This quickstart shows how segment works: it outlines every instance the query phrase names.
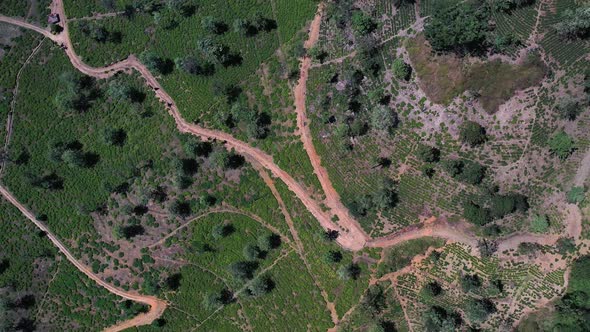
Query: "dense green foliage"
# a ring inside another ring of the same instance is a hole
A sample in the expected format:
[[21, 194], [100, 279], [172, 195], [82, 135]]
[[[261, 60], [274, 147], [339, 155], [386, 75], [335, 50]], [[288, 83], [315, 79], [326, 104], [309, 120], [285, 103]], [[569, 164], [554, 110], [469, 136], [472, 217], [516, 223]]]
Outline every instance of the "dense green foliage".
[[575, 144], [573, 139], [569, 135], [562, 130], [554, 135], [548, 140], [548, 144], [551, 151], [556, 156], [560, 159], [565, 159], [572, 153], [575, 148]]
[[425, 27], [425, 34], [432, 47], [435, 51], [446, 52], [451, 51], [462, 53], [473, 51], [479, 52], [486, 40], [486, 34], [488, 30], [488, 13], [484, 6], [479, 7], [473, 3], [465, 2], [442, 1], [437, 4], [437, 8]]
[[557, 33], [562, 37], [570, 39], [581, 38], [587, 38], [590, 34], [590, 5], [584, 4], [574, 10], [569, 9], [564, 12], [560, 22], [556, 23], [554, 27]]
[[537, 215], [535, 216], [534, 216], [531, 222], [531, 231], [535, 232], [536, 233], [545, 233], [549, 227], [549, 222], [546, 215]]
[[590, 320], [588, 320], [590, 313], [590, 284], [587, 277], [590, 272], [590, 256], [583, 256], [574, 261], [572, 268], [569, 284], [565, 295], [555, 304], [556, 310], [549, 318], [539, 323], [538, 327], [547, 331], [553, 330], [570, 331], [585, 331], [590, 329]]
[[366, 35], [372, 32], [376, 29], [377, 25], [369, 15], [361, 10], [356, 10], [352, 15], [352, 21], [351, 19], [352, 26], [356, 33], [362, 35]]
[[476, 122], [472, 121], [467, 121], [461, 125], [460, 130], [460, 136], [462, 141], [472, 146], [480, 145], [485, 142], [486, 138], [486, 129]]
[[394, 76], [399, 80], [402, 80], [406, 81], [410, 79], [411, 73], [412, 73], [411, 66], [403, 61], [403, 59], [398, 58], [393, 61], [393, 65], [392, 68]]
[[569, 203], [578, 204], [582, 203], [584, 201], [585, 197], [585, 189], [582, 187], [573, 187], [567, 192], [566, 196]]

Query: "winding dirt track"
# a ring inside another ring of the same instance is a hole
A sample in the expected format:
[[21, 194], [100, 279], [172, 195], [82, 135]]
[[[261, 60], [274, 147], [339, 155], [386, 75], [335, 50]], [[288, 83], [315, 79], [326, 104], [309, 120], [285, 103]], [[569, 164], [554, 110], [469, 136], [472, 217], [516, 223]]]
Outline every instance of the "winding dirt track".
[[[338, 223], [350, 236], [354, 237], [354, 241], [359, 244], [364, 244], [369, 237], [364, 231], [358, 222], [351, 217], [348, 210], [342, 203], [339, 196], [331, 182], [327, 171], [321, 164], [321, 159], [314, 146], [312, 137], [306, 112], [306, 93], [307, 89], [306, 85], [311, 64], [311, 57], [305, 56], [300, 59], [300, 77], [297, 84], [294, 89], [295, 108], [297, 115], [297, 124], [301, 140], [317, 177], [326, 196], [326, 205], [330, 208], [331, 212], [338, 217]], [[319, 38], [321, 22], [324, 6], [320, 3], [316, 14], [310, 26], [308, 39], [303, 43], [306, 49], [313, 47]]]
[[[285, 183], [291, 191], [295, 194], [318, 221], [324, 229], [344, 229], [337, 241], [345, 249], [356, 251], [366, 246], [375, 247], [387, 247], [402, 242], [406, 239], [412, 239], [424, 236], [432, 236], [470, 244], [474, 243], [474, 237], [464, 234], [464, 226], [459, 227], [445, 223], [438, 223], [412, 228], [381, 238], [371, 239], [362, 229], [357, 221], [353, 219], [340, 201], [339, 196], [333, 187], [326, 171], [321, 165], [319, 156], [314, 148], [305, 113], [305, 98], [307, 75], [312, 60], [308, 57], [301, 58], [301, 78], [295, 88], [295, 97], [302, 140], [327, 197], [326, 201], [332, 213], [338, 217], [338, 223], [333, 222], [330, 214], [325, 212], [306, 190], [289, 174], [276, 165], [270, 155], [239, 140], [227, 133], [200, 127], [183, 119], [173, 99], [161, 86], [157, 80], [147, 68], [133, 55], [124, 60], [105, 67], [92, 67], [84, 63], [75, 52], [70, 39], [67, 21], [62, 0], [53, 0], [53, 11], [59, 13], [63, 23], [64, 31], [56, 36], [46, 30], [21, 20], [0, 15], [0, 21], [30, 29], [40, 33], [57, 43], [65, 46], [65, 51], [73, 66], [85, 74], [99, 79], [108, 78], [119, 72], [132, 69], [138, 71], [157, 96], [165, 105], [167, 110], [175, 120], [178, 130], [184, 133], [189, 133], [205, 139], [212, 139], [224, 142], [227, 148], [233, 149], [247, 158], [255, 161]], [[310, 35], [304, 46], [308, 48], [313, 46], [319, 37], [319, 31], [322, 14], [321, 4], [310, 28]], [[519, 240], [512, 238], [512, 243]]]
[[[14, 119], [14, 112], [16, 105], [17, 98], [19, 90], [20, 82], [20, 78], [23, 71], [30, 61], [36, 54], [43, 44], [46, 38], [43, 38], [30, 54], [17, 73], [15, 82], [15, 86], [13, 92], [13, 96], [11, 101], [6, 123], [6, 133], [4, 146], [3, 151], [4, 153], [8, 153], [8, 149], [11, 141]], [[6, 167], [7, 162], [9, 158], [3, 158], [0, 164], [0, 178], [1, 178]]]
[[416, 225], [410, 226], [400, 231], [384, 237], [370, 240], [366, 243], [368, 247], [390, 247], [407, 241], [425, 237], [436, 237], [451, 241], [467, 244], [473, 248], [477, 248], [478, 239], [470, 229], [472, 226], [464, 222], [456, 222], [452, 224], [446, 222], [432, 217], [424, 223]]
[[114, 294], [126, 299], [142, 303], [150, 306], [150, 310], [137, 316], [130, 320], [121, 323], [111, 328], [104, 330], [109, 332], [120, 331], [131, 327], [151, 324], [155, 319], [159, 318], [167, 307], [167, 303], [155, 297], [151, 296], [140, 295], [134, 292], [129, 292], [113, 286], [104, 281], [88, 267], [75, 258], [71, 252], [67, 248], [48, 228], [45, 224], [35, 218], [34, 214], [28, 210], [4, 187], [0, 185], [0, 193], [6, 200], [19, 209], [22, 214], [30, 220], [41, 230], [46, 234], [48, 238], [76, 268], [98, 284]]
[[[333, 207], [333, 213], [339, 217], [338, 225], [333, 222], [330, 214], [324, 212], [320, 206], [311, 196], [306, 189], [287, 173], [274, 163], [272, 157], [261, 150], [254, 148], [224, 132], [203, 128], [197, 125], [189, 123], [183, 119], [172, 97], [165, 91], [157, 80], [147, 68], [133, 55], [122, 61], [108, 66], [95, 68], [84, 63], [75, 52], [69, 37], [69, 31], [62, 0], [55, 0], [54, 5], [54, 11], [58, 12], [63, 22], [64, 31], [56, 36], [45, 30], [18, 19], [11, 18], [0, 15], [0, 20], [42, 33], [55, 42], [61, 45], [65, 45], [65, 51], [74, 67], [86, 75], [101, 79], [108, 78], [121, 71], [132, 69], [138, 71], [160, 100], [165, 103], [167, 109], [174, 119], [179, 131], [192, 134], [205, 139], [212, 139], [224, 142], [226, 146], [247, 157], [256, 161], [271, 172], [274, 176], [280, 178], [288, 187], [303, 203], [325, 229], [347, 230], [338, 237], [338, 243], [345, 249], [356, 251], [364, 247], [367, 237], [358, 224], [348, 216], [348, 212], [339, 201], [337, 194], [327, 178], [327, 173], [322, 176], [323, 181], [322, 185], [327, 193], [329, 207]], [[321, 18], [319, 13], [314, 20], [318, 26]]]

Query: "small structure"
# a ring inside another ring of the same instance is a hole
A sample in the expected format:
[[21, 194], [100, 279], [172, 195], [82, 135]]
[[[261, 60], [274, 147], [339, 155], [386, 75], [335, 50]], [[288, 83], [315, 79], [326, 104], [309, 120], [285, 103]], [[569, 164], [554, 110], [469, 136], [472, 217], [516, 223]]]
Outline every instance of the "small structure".
[[60, 19], [59, 14], [55, 13], [52, 13], [48, 15], [48, 24], [56, 24], [60, 22]]

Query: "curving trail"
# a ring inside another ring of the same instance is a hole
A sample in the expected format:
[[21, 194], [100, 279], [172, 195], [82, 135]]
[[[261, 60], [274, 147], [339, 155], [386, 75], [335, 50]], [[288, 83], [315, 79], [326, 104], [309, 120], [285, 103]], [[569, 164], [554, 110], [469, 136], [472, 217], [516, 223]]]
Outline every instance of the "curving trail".
[[[339, 196], [331, 182], [327, 171], [321, 164], [321, 159], [314, 146], [312, 137], [306, 112], [306, 93], [307, 89], [306, 85], [311, 64], [311, 57], [305, 56], [300, 59], [300, 77], [297, 84], [294, 89], [295, 108], [297, 115], [297, 125], [302, 143], [307, 154], [311, 162], [314, 172], [317, 177], [326, 196], [326, 204], [330, 209], [338, 218], [338, 223], [347, 232], [354, 234], [357, 241], [362, 242], [366, 242], [369, 238], [360, 225], [355, 219], [351, 217], [348, 210], [342, 203]], [[304, 48], [309, 49], [314, 46], [319, 38], [320, 29], [324, 6], [320, 4], [309, 29], [308, 39], [304, 43]]]
[[[6, 133], [4, 145], [3, 150], [4, 153], [8, 153], [8, 149], [11, 141], [13, 131], [14, 113], [15, 108], [20, 84], [20, 78], [23, 71], [30, 61], [36, 54], [43, 44], [46, 38], [43, 38], [30, 54], [17, 73], [16, 78], [16, 83], [13, 92], [13, 96], [11, 101], [6, 123]], [[6, 168], [8, 158], [3, 158], [0, 164], [0, 177], [2, 177], [3, 173]]]
[[0, 185], [0, 193], [6, 200], [19, 209], [22, 214], [30, 220], [41, 230], [46, 234], [48, 238], [76, 268], [98, 284], [114, 294], [126, 299], [142, 303], [150, 306], [150, 310], [146, 313], [142, 313], [130, 320], [121, 323], [105, 330], [111, 332], [120, 331], [130, 327], [151, 324], [155, 319], [159, 318], [167, 307], [167, 303], [155, 297], [142, 295], [133, 292], [129, 292], [113, 286], [104, 281], [88, 267], [75, 258], [71, 252], [67, 248], [49, 229], [44, 223], [35, 218], [34, 214], [28, 210], [4, 187]]
[[366, 243], [368, 247], [379, 247], [384, 248], [400, 244], [407, 241], [425, 237], [436, 237], [455, 242], [467, 244], [473, 248], [477, 248], [478, 239], [470, 229], [471, 225], [464, 222], [458, 222], [451, 224], [442, 220], [438, 220], [433, 216], [422, 224], [410, 226], [400, 231], [384, 237], [370, 240]]
[[[193, 134], [204, 139], [212, 139], [224, 142], [226, 146], [247, 157], [256, 161], [265, 168], [272, 172], [274, 176], [280, 178], [303, 203], [325, 229], [341, 229], [310, 195], [305, 188], [273, 162], [272, 157], [261, 150], [250, 146], [227, 133], [215, 130], [208, 129], [189, 123], [183, 119], [172, 97], [165, 91], [157, 80], [147, 68], [133, 54], [123, 61], [104, 67], [92, 67], [84, 63], [75, 52], [68, 34], [67, 20], [62, 4], [55, 8], [64, 23], [64, 30], [59, 36], [55, 36], [45, 30], [18, 19], [11, 18], [0, 15], [0, 21], [10, 23], [42, 33], [55, 42], [65, 45], [65, 51], [74, 67], [86, 75], [101, 79], [110, 77], [121, 71], [132, 69], [138, 71], [160, 100], [165, 103], [166, 109], [175, 120], [177, 128], [180, 132]], [[355, 251], [363, 248], [366, 241], [365, 233], [357, 232], [353, 229], [349, 229], [349, 232], [341, 233], [337, 241], [343, 248]], [[61, 0], [56, 0], [55, 4], [61, 4]]]
[[583, 187], [586, 180], [590, 175], [590, 148], [589, 148], [584, 155], [581, 162], [580, 167], [578, 170], [574, 179], [574, 186]]
[[[298, 115], [298, 123], [301, 133], [302, 140], [326, 195], [327, 204], [338, 218], [337, 223], [332, 220], [332, 216], [323, 210], [318, 202], [311, 197], [310, 193], [289, 174], [276, 165], [270, 155], [239, 140], [225, 132], [204, 128], [183, 119], [173, 99], [164, 89], [148, 69], [133, 54], [124, 60], [105, 67], [92, 67], [84, 63], [75, 52], [72, 46], [62, 0], [53, 0], [53, 11], [59, 13], [63, 23], [64, 31], [56, 36], [46, 30], [21, 20], [0, 15], [0, 21], [16, 25], [39, 32], [55, 42], [63, 45], [72, 65], [85, 74], [100, 79], [110, 77], [119, 72], [132, 69], [138, 71], [157, 96], [165, 105], [167, 110], [174, 119], [178, 130], [184, 133], [189, 133], [202, 138], [222, 141], [228, 148], [232, 149], [259, 164], [285, 183], [291, 191], [295, 194], [318, 221], [324, 229], [344, 229], [337, 241], [345, 249], [356, 251], [368, 246], [373, 247], [387, 247], [408, 240], [426, 236], [433, 236], [473, 245], [476, 241], [476, 237], [467, 234], [465, 224], [453, 225], [441, 223], [412, 226], [405, 230], [382, 238], [371, 239], [351, 216], [341, 202], [338, 193], [334, 190], [326, 170], [321, 166], [320, 159], [313, 145], [305, 111], [305, 99], [307, 75], [312, 60], [308, 57], [301, 58], [301, 78], [295, 88], [295, 96]], [[311, 24], [309, 37], [305, 44], [306, 49], [312, 47], [318, 39], [323, 8], [321, 4]], [[523, 235], [509, 240], [513, 243]]]

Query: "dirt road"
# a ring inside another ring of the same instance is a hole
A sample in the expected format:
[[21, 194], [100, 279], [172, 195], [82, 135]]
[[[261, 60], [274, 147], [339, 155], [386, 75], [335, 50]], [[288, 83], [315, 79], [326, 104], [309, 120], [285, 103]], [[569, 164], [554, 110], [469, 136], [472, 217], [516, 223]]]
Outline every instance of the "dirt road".
[[22, 214], [30, 220], [41, 230], [45, 233], [47, 237], [59, 250], [76, 268], [98, 284], [106, 289], [110, 292], [126, 299], [142, 303], [151, 307], [147, 313], [143, 313], [131, 319], [106, 330], [110, 332], [120, 331], [130, 327], [150, 324], [156, 319], [161, 316], [167, 306], [166, 302], [152, 296], [146, 296], [138, 294], [134, 292], [128, 292], [113, 286], [104, 281], [88, 267], [75, 258], [71, 252], [67, 248], [48, 228], [44, 223], [36, 219], [33, 213], [28, 210], [4, 187], [0, 185], [0, 193], [6, 200], [19, 209]]
[[466, 244], [473, 248], [477, 248], [477, 238], [470, 229], [471, 227], [469, 224], [461, 222], [451, 224], [441, 220], [434, 219], [422, 225], [411, 226], [401, 231], [382, 238], [371, 239], [367, 243], [367, 247], [379, 247], [384, 248], [400, 244], [407, 241], [425, 237], [434, 237]]
[[[255, 160], [274, 175], [282, 180], [289, 188], [303, 203], [325, 229], [342, 229], [333, 222], [331, 216], [323, 211], [318, 203], [311, 197], [310, 193], [287, 173], [274, 163], [271, 156], [261, 150], [254, 148], [224, 132], [203, 128], [197, 125], [189, 123], [183, 119], [172, 97], [166, 92], [148, 69], [134, 56], [130, 55], [127, 59], [109, 66], [95, 68], [87, 65], [76, 55], [69, 38], [67, 24], [64, 24], [64, 30], [59, 37], [53, 36], [47, 31], [20, 20], [6, 17], [0, 15], [0, 20], [9, 23], [34, 30], [48, 36], [51, 40], [66, 45], [65, 51], [74, 67], [86, 75], [101, 79], [107, 78], [120, 71], [134, 69], [139, 72], [156, 95], [165, 105], [167, 110], [173, 117], [180, 132], [193, 134], [204, 139], [212, 139], [224, 142], [227, 148], [233, 149], [238, 153]], [[366, 240], [365, 232], [358, 232], [353, 228], [346, 232], [342, 232], [338, 240], [343, 248], [354, 251], [362, 249]], [[63, 21], [67, 22], [62, 5], [55, 9], [61, 16]], [[61, 4], [61, 0], [55, 2]]]
[[[330, 208], [332, 213], [338, 217], [337, 223], [345, 231], [356, 235], [359, 241], [363, 238], [364, 243], [369, 237], [364, 231], [358, 222], [350, 216], [348, 209], [343, 205], [338, 194], [332, 184], [327, 171], [321, 164], [321, 159], [314, 146], [312, 137], [309, 126], [309, 120], [306, 113], [306, 98], [308, 73], [311, 65], [311, 58], [305, 55], [300, 61], [300, 77], [298, 82], [294, 89], [295, 108], [297, 115], [297, 123], [299, 134], [305, 150], [311, 162], [314, 172], [317, 177], [326, 196], [325, 204]], [[306, 49], [313, 47], [319, 38], [320, 28], [323, 11], [323, 5], [319, 4], [317, 12], [310, 26], [308, 39], [303, 43]]]
[[590, 147], [586, 152], [581, 162], [581, 164], [578, 170], [574, 179], [574, 186], [583, 187], [586, 179], [590, 176]]
[[[285, 183], [291, 191], [295, 194], [318, 221], [324, 229], [346, 229], [337, 240], [343, 248], [355, 251], [362, 249], [365, 245], [373, 247], [387, 247], [411, 239], [427, 236], [436, 236], [473, 245], [474, 240], [455, 227], [447, 224], [438, 224], [394, 234], [383, 238], [370, 239], [357, 222], [349, 214], [347, 210], [340, 201], [339, 196], [333, 187], [326, 171], [321, 165], [319, 157], [313, 146], [305, 112], [305, 101], [307, 74], [311, 62], [309, 58], [302, 58], [302, 76], [297, 87], [295, 95], [299, 124], [302, 140], [327, 197], [327, 202], [333, 213], [338, 216], [338, 225], [332, 220], [332, 216], [322, 210], [320, 206], [303, 187], [286, 172], [273, 162], [272, 157], [264, 152], [245, 143], [224, 132], [203, 128], [197, 125], [189, 123], [183, 119], [173, 99], [161, 86], [157, 80], [145, 66], [134, 56], [130, 55], [127, 59], [109, 66], [96, 68], [89, 66], [81, 61], [72, 47], [68, 32], [67, 21], [63, 7], [62, 0], [54, 0], [54, 11], [59, 13], [64, 23], [64, 30], [59, 36], [55, 36], [45, 30], [18, 19], [11, 18], [0, 15], [0, 21], [10, 23], [42, 33], [55, 42], [66, 44], [66, 53], [75, 67], [85, 74], [98, 78], [107, 78], [120, 71], [134, 69], [139, 72], [160, 100], [165, 104], [166, 108], [173, 118], [179, 131], [192, 134], [205, 139], [212, 139], [224, 142], [227, 148], [233, 149], [247, 158], [255, 161]], [[310, 36], [305, 43], [305, 47], [311, 47], [318, 39], [322, 13], [321, 6], [310, 27]]]

